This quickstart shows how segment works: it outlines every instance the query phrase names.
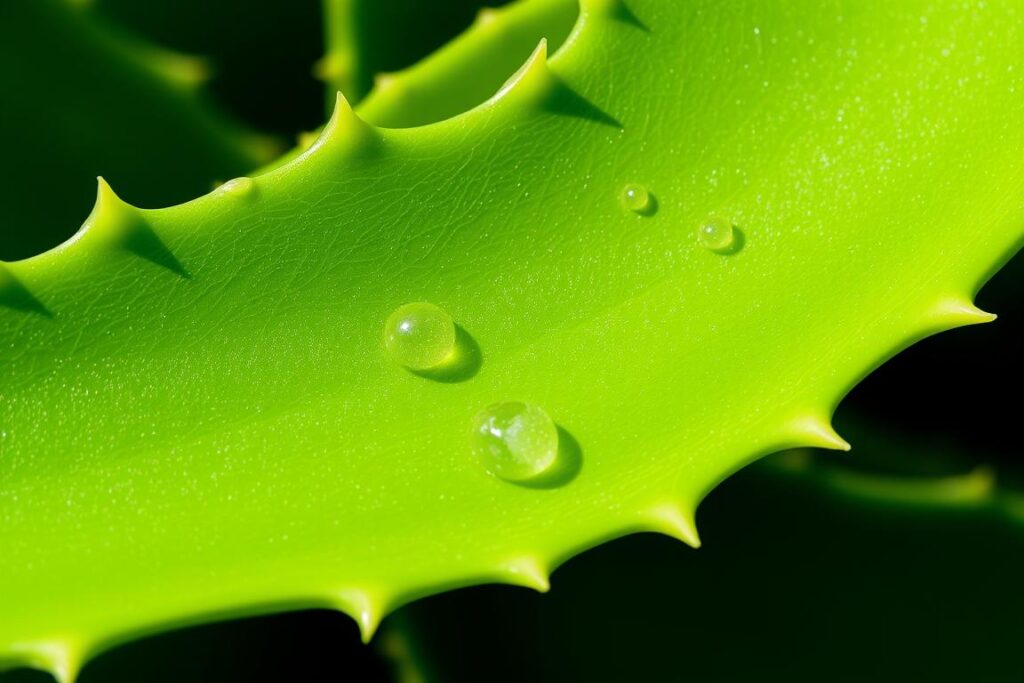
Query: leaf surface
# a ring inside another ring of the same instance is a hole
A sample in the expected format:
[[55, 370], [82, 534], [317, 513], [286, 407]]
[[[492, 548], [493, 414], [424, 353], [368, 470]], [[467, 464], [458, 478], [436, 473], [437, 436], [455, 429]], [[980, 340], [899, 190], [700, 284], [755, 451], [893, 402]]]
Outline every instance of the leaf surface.
[[[145, 212], [124, 204], [102, 183], [96, 208], [76, 238], [49, 253], [3, 266], [0, 393], [0, 660], [44, 666], [69, 679], [85, 655], [143, 632], [227, 616], [330, 604], [355, 616], [368, 636], [383, 613], [418, 596], [474, 583], [501, 581], [545, 589], [549, 569], [588, 546], [637, 530], [659, 530], [697, 544], [692, 514], [701, 498], [728, 474], [766, 453], [802, 445], [846, 447], [828, 424], [834, 405], [857, 379], [907, 344], [937, 331], [991, 319], [970, 304], [973, 292], [1021, 243], [1024, 214], [1024, 103], [1019, 48], [1024, 20], [1015, 4], [808, 2], [795, 4], [584, 0], [576, 29], [549, 63], [542, 48], [492, 100], [463, 115], [418, 129], [378, 129], [357, 119], [342, 100], [320, 139], [292, 163], [183, 205]], [[542, 486], [513, 485], [489, 475], [469, 449], [472, 419], [484, 406], [511, 399], [540, 405], [561, 428], [563, 476]], [[383, 324], [395, 308], [413, 301], [430, 301], [454, 316], [473, 364], [435, 378], [410, 373], [390, 360], [383, 347]], [[702, 248], [696, 230], [712, 214], [735, 225], [740, 237], [729, 254]], [[628, 183], [651, 191], [655, 210], [640, 214], [624, 209], [621, 193]]]

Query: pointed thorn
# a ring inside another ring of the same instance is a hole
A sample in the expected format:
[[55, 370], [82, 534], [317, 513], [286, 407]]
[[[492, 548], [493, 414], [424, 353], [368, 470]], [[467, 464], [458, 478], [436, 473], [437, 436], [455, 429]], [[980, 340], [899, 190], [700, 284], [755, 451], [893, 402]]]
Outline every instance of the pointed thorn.
[[503, 564], [500, 570], [501, 581], [534, 589], [542, 593], [547, 593], [550, 589], [549, 571], [546, 566], [537, 558], [526, 556]]
[[386, 610], [385, 601], [378, 595], [372, 591], [360, 589], [346, 589], [337, 594], [334, 601], [337, 608], [352, 617], [356, 622], [360, 630], [361, 638], [364, 643], [369, 643], [374, 635]]
[[813, 415], [808, 415], [793, 422], [789, 428], [790, 435], [797, 446], [812, 447], [832, 450], [851, 451], [851, 445], [834, 430], [829, 421]]
[[499, 100], [509, 100], [556, 115], [578, 118], [621, 129], [622, 123], [574, 90], [550, 69], [547, 57], [547, 41], [543, 38], [528, 60], [513, 77], [508, 80], [492, 101]]
[[117, 211], [121, 211], [125, 208], [131, 209], [132, 207], [122, 200], [113, 190], [107, 181], [101, 176], [97, 176], [97, 193], [94, 211], [101, 211], [106, 212]]
[[521, 93], [521, 97], [532, 100], [542, 97], [549, 93], [554, 81], [553, 77], [548, 66], [547, 39], [543, 38], [520, 69], [508, 79], [498, 92], [494, 99], [502, 98], [511, 93]]
[[139, 210], [120, 199], [104, 179], [99, 176], [96, 202], [92, 211], [72, 242], [87, 241], [123, 249], [165, 268], [185, 278], [191, 277], [188, 272], [146, 221]]
[[993, 322], [997, 317], [996, 315], [983, 311], [974, 305], [969, 299], [956, 297], [941, 300], [929, 313], [927, 319], [930, 323], [937, 326], [942, 330], [971, 325]]
[[694, 515], [677, 502], [668, 502], [651, 507], [642, 514], [642, 519], [645, 524], [645, 528], [674, 537], [686, 543], [696, 549], [702, 545], [696, 527]]
[[310, 150], [317, 150], [324, 147], [328, 147], [348, 153], [365, 147], [375, 136], [375, 128], [360, 118], [354, 111], [342, 92], [337, 90], [334, 110], [331, 117], [311, 146]]
[[119, 198], [103, 177], [97, 177], [97, 193], [93, 208], [80, 229], [71, 242], [88, 239], [99, 239], [107, 243], [120, 244], [133, 231], [138, 219], [136, 210]]
[[50, 673], [58, 683], [74, 683], [78, 676], [85, 658], [84, 650], [81, 646], [71, 642], [50, 642], [30, 645], [24, 649], [20, 656], [28, 667], [41, 669]]

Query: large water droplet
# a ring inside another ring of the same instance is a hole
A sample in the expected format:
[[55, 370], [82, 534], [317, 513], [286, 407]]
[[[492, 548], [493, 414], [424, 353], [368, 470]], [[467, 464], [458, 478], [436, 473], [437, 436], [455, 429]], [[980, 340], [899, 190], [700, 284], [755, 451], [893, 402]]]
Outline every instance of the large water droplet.
[[557, 427], [545, 411], [537, 406], [517, 401], [511, 401], [491, 405], [476, 416], [473, 422], [472, 444], [474, 455], [481, 461], [488, 472], [508, 481], [515, 482], [527, 481], [539, 476], [552, 467], [558, 457], [559, 437]]
[[389, 317], [385, 325], [385, 344], [388, 351], [396, 362], [412, 370], [427, 370], [441, 365], [452, 356], [456, 345], [456, 329], [453, 319], [445, 311], [434, 305], [423, 301], [404, 305], [395, 310]]
[[719, 215], [711, 215], [702, 222], [698, 229], [698, 241], [704, 247], [712, 251], [721, 252], [727, 251], [733, 247], [736, 241], [736, 232], [732, 222]]
[[624, 207], [631, 211], [640, 214], [648, 214], [653, 212], [654, 206], [654, 200], [652, 195], [645, 187], [635, 184], [627, 184], [623, 189], [621, 195], [621, 201]]

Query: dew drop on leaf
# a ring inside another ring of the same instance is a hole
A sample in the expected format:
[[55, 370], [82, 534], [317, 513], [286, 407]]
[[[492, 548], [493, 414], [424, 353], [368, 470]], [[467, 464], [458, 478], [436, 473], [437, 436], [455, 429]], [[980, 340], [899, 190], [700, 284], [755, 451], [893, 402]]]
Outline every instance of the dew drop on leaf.
[[697, 236], [701, 246], [712, 251], [721, 252], [727, 251], [734, 246], [736, 239], [735, 229], [731, 221], [718, 215], [711, 215], [699, 225]]
[[653, 213], [654, 205], [654, 200], [652, 195], [645, 187], [635, 184], [627, 184], [623, 189], [621, 195], [621, 201], [624, 207], [633, 212], [639, 214], [648, 214]]
[[452, 317], [435, 305], [423, 301], [404, 305], [395, 310], [388, 318], [385, 325], [385, 345], [388, 352], [397, 363], [412, 370], [426, 370], [440, 366], [452, 356], [456, 345], [456, 329]]
[[559, 444], [558, 429], [548, 414], [537, 406], [517, 401], [509, 401], [491, 405], [476, 415], [473, 421], [472, 442], [473, 452], [488, 472], [502, 479], [512, 482], [522, 482], [538, 477], [553, 466], [558, 456]]

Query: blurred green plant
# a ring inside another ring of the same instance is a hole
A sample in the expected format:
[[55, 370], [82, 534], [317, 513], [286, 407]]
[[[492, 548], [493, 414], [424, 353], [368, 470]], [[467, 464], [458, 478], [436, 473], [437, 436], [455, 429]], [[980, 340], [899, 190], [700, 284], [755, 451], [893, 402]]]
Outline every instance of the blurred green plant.
[[4, 130], [5, 163], [0, 171], [0, 193], [5, 209], [0, 230], [0, 258], [15, 259], [34, 255], [70, 237], [91, 204], [94, 190], [87, 181], [102, 172], [143, 206], [156, 206], [185, 201], [208, 191], [212, 181], [242, 174], [280, 152], [274, 140], [250, 131], [216, 111], [199, 92], [209, 70], [206, 62], [144, 43], [106, 23], [89, 8], [61, 0], [15, 1], [0, 3], [0, 82], [5, 94], [0, 113], [0, 129]]

